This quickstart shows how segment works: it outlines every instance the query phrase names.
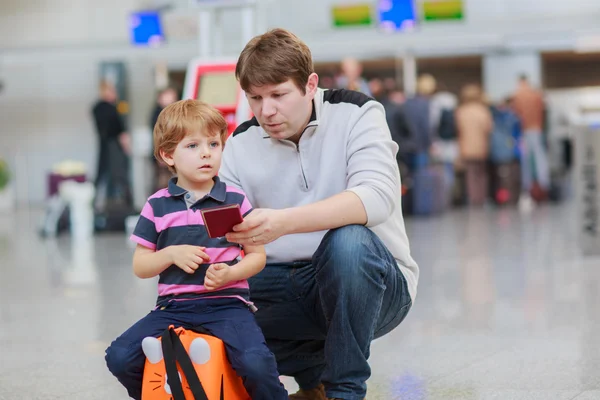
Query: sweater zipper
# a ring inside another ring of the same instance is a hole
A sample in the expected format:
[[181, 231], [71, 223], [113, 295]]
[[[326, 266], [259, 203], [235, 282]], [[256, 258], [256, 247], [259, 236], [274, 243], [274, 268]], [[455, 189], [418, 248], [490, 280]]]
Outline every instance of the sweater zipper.
[[300, 151], [299, 145], [296, 146], [300, 168], [302, 175], [306, 191], [307, 189], [308, 191], [308, 184], [305, 173], [303, 167]]

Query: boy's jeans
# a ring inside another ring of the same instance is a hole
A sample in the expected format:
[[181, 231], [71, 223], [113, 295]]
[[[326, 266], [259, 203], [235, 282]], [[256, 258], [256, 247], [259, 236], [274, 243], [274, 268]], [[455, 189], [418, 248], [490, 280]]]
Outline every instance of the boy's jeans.
[[210, 299], [171, 301], [166, 307], [154, 310], [135, 324], [114, 341], [106, 351], [106, 361], [109, 369], [127, 390], [130, 397], [137, 400], [141, 398], [143, 372], [146, 358], [142, 351], [141, 342], [147, 336], [159, 337], [171, 324], [189, 329], [198, 326], [202, 326], [224, 342], [228, 358], [233, 368], [242, 379], [249, 394], [254, 400], [283, 400], [288, 398], [287, 393], [280, 381], [274, 357], [265, 344], [264, 337], [257, 325], [253, 314], [243, 302], [237, 299], [222, 298], [220, 299]]
[[351, 225], [330, 231], [326, 234], [312, 260], [282, 264], [270, 264], [258, 275], [250, 279], [251, 298], [259, 308], [256, 318], [267, 340], [267, 344], [276, 357], [280, 374], [294, 377], [302, 389], [311, 389], [323, 381], [328, 397], [344, 399], [364, 399], [366, 392], [366, 381], [371, 376], [368, 361], [371, 341], [390, 332], [403, 320], [412, 304], [405, 280], [392, 255], [376, 235], [365, 226]]

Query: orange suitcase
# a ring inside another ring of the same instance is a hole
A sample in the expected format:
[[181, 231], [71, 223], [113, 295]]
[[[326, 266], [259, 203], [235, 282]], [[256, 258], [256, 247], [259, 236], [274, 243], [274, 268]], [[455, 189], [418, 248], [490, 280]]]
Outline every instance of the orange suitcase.
[[217, 338], [200, 329], [188, 330], [171, 326], [163, 334], [161, 338], [147, 337], [142, 341], [142, 348], [146, 358], [142, 388], [142, 400], [251, 400], [244, 387], [241, 379], [232, 368], [227, 358], [223, 342]]

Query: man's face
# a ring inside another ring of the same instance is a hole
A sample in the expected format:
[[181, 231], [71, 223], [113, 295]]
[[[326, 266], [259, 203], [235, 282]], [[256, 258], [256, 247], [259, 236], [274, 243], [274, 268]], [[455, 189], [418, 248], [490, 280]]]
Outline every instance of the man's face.
[[291, 79], [283, 83], [259, 86], [252, 86], [246, 93], [251, 109], [261, 126], [270, 137], [279, 140], [291, 140], [297, 142], [309, 121], [312, 110], [312, 101], [316, 93], [318, 84], [318, 76], [314, 73], [309, 76], [304, 95]]

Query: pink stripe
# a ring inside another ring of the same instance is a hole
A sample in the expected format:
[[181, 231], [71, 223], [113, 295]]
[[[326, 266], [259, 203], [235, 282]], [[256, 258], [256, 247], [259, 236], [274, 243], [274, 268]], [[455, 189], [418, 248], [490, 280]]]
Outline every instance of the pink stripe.
[[252, 206], [246, 196], [240, 208], [242, 215], [244, 215], [253, 208], [252, 207]]
[[163, 188], [165, 189], [161, 189], [148, 198], [150, 199], [166, 197], [171, 197], [170, 193], [169, 193], [167, 188]]
[[136, 243], [153, 250], [157, 249], [156, 248], [156, 244], [150, 242], [135, 235], [131, 235], [130, 240], [131, 240]]
[[211, 263], [223, 262], [235, 260], [240, 254], [240, 247], [233, 247], [221, 248], [206, 248], [204, 251], [210, 258]]
[[141, 215], [142, 216], [149, 220], [153, 222], [155, 222], [155, 218], [154, 215], [153, 210], [149, 202], [148, 203], [147, 201], [142, 210]]
[[252, 210], [252, 206], [247, 197], [245, 193], [241, 190], [237, 188], [229, 186], [228, 185], [226, 191], [240, 194], [244, 196], [244, 200], [241, 205], [240, 208], [242, 215], [246, 214], [251, 208]]
[[221, 290], [230, 289], [249, 289], [248, 281], [238, 281], [222, 287], [215, 291], [209, 291], [205, 289], [204, 285], [180, 285], [158, 284], [158, 292], [159, 296], [184, 294], [193, 293], [203, 294], [208, 293], [213, 293], [218, 294]]
[[202, 218], [195, 218], [191, 221], [188, 215], [189, 210], [184, 210], [186, 211], [181, 211], [170, 213], [162, 217], [155, 217], [155, 221], [156, 231], [159, 232], [171, 227], [185, 226], [189, 225], [194, 222], [203, 225]]

